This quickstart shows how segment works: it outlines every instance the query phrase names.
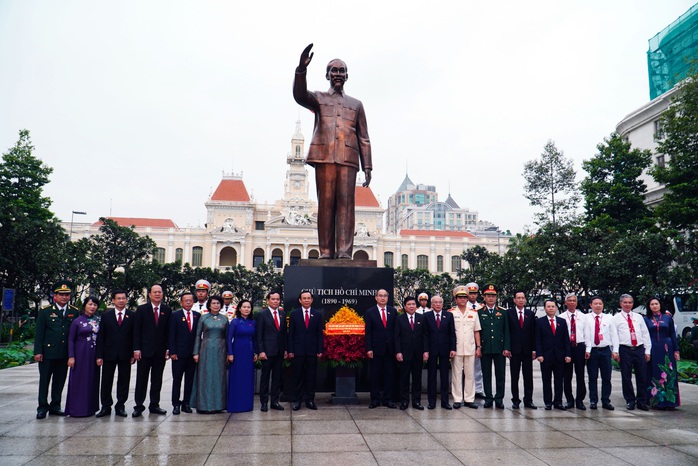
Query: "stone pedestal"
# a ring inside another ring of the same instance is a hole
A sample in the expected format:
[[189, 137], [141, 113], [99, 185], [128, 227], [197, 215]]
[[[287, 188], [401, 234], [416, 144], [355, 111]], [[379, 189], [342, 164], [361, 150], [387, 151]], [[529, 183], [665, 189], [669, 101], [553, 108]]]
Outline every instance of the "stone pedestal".
[[335, 391], [331, 397], [331, 401], [333, 404], [344, 405], [355, 405], [360, 403], [356, 391], [356, 368], [337, 367], [335, 370]]

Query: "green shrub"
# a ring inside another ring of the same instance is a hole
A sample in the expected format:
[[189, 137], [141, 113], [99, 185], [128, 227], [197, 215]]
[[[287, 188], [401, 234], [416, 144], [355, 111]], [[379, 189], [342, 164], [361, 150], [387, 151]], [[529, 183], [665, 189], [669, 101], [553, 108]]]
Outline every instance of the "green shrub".
[[698, 384], [698, 364], [693, 361], [680, 360], [682, 361], [678, 361], [677, 366], [678, 378], [680, 382], [695, 384]]
[[696, 358], [695, 349], [690, 341], [690, 337], [686, 338], [678, 337], [678, 339], [680, 354], [682, 360], [695, 360]]
[[0, 369], [17, 366], [29, 363], [33, 358], [33, 350], [31, 349], [31, 345], [26, 345], [25, 343], [15, 342], [4, 348], [0, 348]]

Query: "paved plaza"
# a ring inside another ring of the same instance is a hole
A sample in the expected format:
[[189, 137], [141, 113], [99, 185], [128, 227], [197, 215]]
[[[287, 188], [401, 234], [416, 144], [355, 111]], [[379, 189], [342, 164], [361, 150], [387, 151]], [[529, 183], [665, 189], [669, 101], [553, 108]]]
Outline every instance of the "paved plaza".
[[534, 364], [536, 385], [534, 393], [538, 410], [512, 410], [507, 396], [505, 410], [463, 408], [451, 411], [441, 409], [418, 411], [412, 408], [402, 411], [380, 407], [369, 411], [367, 394], [360, 394], [363, 405], [346, 407], [329, 405], [329, 393], [320, 393], [317, 398], [319, 410], [292, 412], [287, 402], [285, 411], [260, 412], [257, 399], [254, 412], [216, 415], [190, 414], [172, 415], [170, 406], [171, 372], [167, 363], [161, 407], [169, 411], [166, 416], [145, 413], [140, 419], [131, 418], [135, 369], [127, 408], [129, 418], [59, 418], [35, 419], [38, 371], [35, 364], [0, 371], [0, 465], [139, 465], [172, 464], [179, 465], [284, 464], [307, 465], [394, 465], [509, 464], [518, 466], [552, 464], [621, 465], [698, 465], [698, 386], [680, 384], [683, 406], [674, 412], [626, 410], [620, 391], [620, 374], [614, 371], [612, 403], [616, 406], [616, 411], [546, 411], [542, 409], [542, 394], [538, 364]]

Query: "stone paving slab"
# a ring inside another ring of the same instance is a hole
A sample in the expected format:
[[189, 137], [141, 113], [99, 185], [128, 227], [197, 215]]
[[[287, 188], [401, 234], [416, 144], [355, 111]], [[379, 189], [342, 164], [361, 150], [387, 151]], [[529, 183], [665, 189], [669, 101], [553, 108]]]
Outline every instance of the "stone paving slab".
[[[620, 374], [614, 371], [612, 402], [617, 410], [556, 411], [511, 409], [510, 400], [505, 398], [506, 409], [440, 409], [419, 411], [410, 407], [404, 411], [380, 407], [369, 411], [367, 393], [358, 394], [362, 404], [357, 406], [332, 406], [327, 393], [317, 394], [318, 411], [292, 411], [286, 402], [284, 411], [260, 412], [257, 399], [253, 412], [209, 415], [183, 413], [177, 416], [170, 414], [171, 370], [168, 362], [162, 392], [161, 407], [169, 411], [166, 416], [144, 413], [143, 417], [67, 418], [51, 416], [44, 420], [35, 420], [38, 368], [33, 364], [0, 371], [0, 466], [25, 465], [77, 466], [84, 465], [218, 465], [245, 464], [277, 465], [430, 465], [471, 464], [562, 465], [589, 464], [618, 465], [637, 464], [696, 465], [698, 459], [698, 386], [680, 385], [683, 406], [674, 411], [627, 411], [621, 395]], [[543, 406], [540, 373], [535, 366], [534, 403]], [[132, 370], [131, 391], [126, 411], [132, 412], [135, 374]]]

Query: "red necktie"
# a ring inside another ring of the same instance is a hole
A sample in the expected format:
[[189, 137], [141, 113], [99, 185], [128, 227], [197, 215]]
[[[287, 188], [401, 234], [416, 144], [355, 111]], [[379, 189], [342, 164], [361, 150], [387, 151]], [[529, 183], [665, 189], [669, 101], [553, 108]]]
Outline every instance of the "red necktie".
[[157, 327], [159, 314], [158, 309], [159, 309], [158, 306], [155, 306], [154, 309], [154, 316], [156, 325]]
[[410, 316], [410, 325], [412, 330], [414, 330], [414, 327], [413, 316]]
[[122, 313], [120, 312], [118, 312], [118, 325], [121, 326], [122, 324]]
[[551, 329], [554, 336], [556, 332], [555, 324], [554, 323], [554, 319], [552, 318], [550, 319]]
[[600, 343], [600, 316], [597, 315], [595, 318], [596, 319], [595, 326], [595, 330], [594, 343], [597, 347]]
[[280, 329], [279, 321], [278, 320], [277, 311], [275, 310], [273, 311], [274, 317], [274, 321], [277, 331], [281, 330]]
[[576, 325], [575, 318], [574, 314], [570, 314], [570, 324], [571, 332], [570, 339], [572, 344], [576, 344]]
[[627, 318], [631, 340], [631, 345], [633, 346], [637, 346], [637, 340], [635, 331], [634, 326], [629, 313], [627, 317]]
[[191, 311], [187, 311], [186, 314], [186, 318], [189, 330], [191, 333], [192, 328], [191, 315]]
[[307, 330], [309, 326], [309, 312], [307, 309], [305, 312], [305, 324]]
[[440, 313], [437, 313], [436, 316], [436, 323], [437, 329], [440, 328]]
[[385, 309], [381, 309], [382, 317], [382, 322], [385, 328], [387, 328], [387, 319]]
[[521, 330], [523, 327], [524, 322], [523, 315], [523, 311], [519, 311], [519, 323]]

